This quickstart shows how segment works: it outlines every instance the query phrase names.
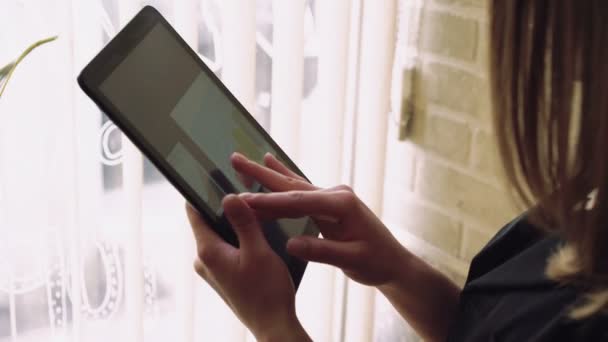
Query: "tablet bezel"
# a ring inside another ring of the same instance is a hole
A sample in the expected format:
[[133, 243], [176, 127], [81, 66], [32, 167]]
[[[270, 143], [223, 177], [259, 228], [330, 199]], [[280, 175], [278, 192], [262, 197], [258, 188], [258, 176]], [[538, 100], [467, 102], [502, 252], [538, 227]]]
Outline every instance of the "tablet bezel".
[[[307, 179], [303, 173], [221, 81], [204, 63], [198, 55], [179, 35], [161, 14], [151, 6], [145, 6], [93, 59], [83, 70], [78, 77], [78, 83], [83, 90], [98, 106], [146, 156], [151, 162], [203, 217], [209, 222], [211, 227], [225, 240], [233, 245], [238, 246], [238, 242], [234, 233], [225, 219], [218, 220], [214, 212], [196, 193], [189, 185], [165, 159], [126, 118], [107, 98], [100, 90], [100, 85], [109, 75], [130, 53], [137, 46], [153, 27], [159, 24], [163, 25], [182, 47], [230, 101], [236, 106], [249, 122], [279, 154], [279, 158], [285, 162], [287, 166], [299, 175]], [[286, 262], [296, 289], [301, 281], [307, 262], [291, 256]], [[308, 224], [303, 235], [318, 236], [319, 232]]]

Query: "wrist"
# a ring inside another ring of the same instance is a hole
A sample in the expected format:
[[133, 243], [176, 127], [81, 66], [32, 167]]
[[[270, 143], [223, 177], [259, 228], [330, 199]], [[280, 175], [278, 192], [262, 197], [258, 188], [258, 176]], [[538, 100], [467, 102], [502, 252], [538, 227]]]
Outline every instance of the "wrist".
[[377, 287], [379, 291], [385, 294], [395, 291], [399, 291], [403, 288], [404, 284], [407, 284], [411, 279], [415, 279], [417, 270], [419, 269], [418, 264], [420, 260], [413, 254], [404, 247], [400, 245], [400, 249], [391, 265], [393, 265], [393, 269], [391, 272], [391, 277], [384, 283], [378, 286]]
[[294, 312], [292, 315], [288, 315], [282, 320], [278, 320], [269, 328], [262, 331], [254, 332], [257, 341], [262, 342], [289, 341], [293, 341], [295, 342], [304, 341], [308, 342], [312, 341], [301, 324]]

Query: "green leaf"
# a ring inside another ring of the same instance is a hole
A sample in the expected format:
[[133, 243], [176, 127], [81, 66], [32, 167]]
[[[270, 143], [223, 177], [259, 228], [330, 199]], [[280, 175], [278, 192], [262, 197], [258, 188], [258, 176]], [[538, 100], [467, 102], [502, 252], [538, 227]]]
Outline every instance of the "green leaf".
[[6, 76], [12, 68], [14, 64], [15, 63], [11, 62], [0, 69], [0, 80]]
[[8, 64], [1, 69], [0, 70], [0, 88], [2, 88], [5, 83], [6, 79], [6, 77], [11, 69], [13, 68], [14, 64], [13, 62], [12, 62]]
[[23, 59], [31, 52], [38, 47], [49, 42], [56, 40], [59, 37], [55, 36], [54, 37], [50, 37], [36, 42], [28, 47], [15, 61], [8, 64], [0, 69], [0, 98], [5, 90], [8, 83], [16, 68]]

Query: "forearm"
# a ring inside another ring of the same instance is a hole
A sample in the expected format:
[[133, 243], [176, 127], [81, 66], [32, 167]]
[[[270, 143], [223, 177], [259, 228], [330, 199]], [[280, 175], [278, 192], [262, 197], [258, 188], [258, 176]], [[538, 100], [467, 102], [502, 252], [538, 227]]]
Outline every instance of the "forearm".
[[284, 341], [305, 342], [311, 342], [312, 340], [307, 333], [297, 318], [298, 317], [290, 317], [288, 321], [280, 323], [278, 322], [272, 329], [256, 334], [256, 340], [260, 342], [280, 342]]
[[456, 314], [461, 290], [456, 284], [422, 260], [409, 252], [404, 251], [403, 263], [403, 270], [395, 281], [378, 287], [379, 289], [399, 312], [418, 333], [422, 337], [427, 341], [445, 341], [450, 326]]

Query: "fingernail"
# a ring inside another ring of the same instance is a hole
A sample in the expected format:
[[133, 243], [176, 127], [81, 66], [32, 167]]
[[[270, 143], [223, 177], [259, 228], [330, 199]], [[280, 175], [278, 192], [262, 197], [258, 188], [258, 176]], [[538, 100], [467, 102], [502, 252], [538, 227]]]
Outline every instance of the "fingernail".
[[266, 152], [265, 155], [265, 157], [275, 158], [273, 154], [269, 152]]
[[234, 152], [232, 155], [232, 158], [243, 160], [247, 159], [245, 157], [245, 156], [238, 152]]
[[224, 204], [229, 201], [233, 199], [235, 197], [237, 197], [233, 194], [231, 193], [223, 197], [222, 201], [223, 203]]

